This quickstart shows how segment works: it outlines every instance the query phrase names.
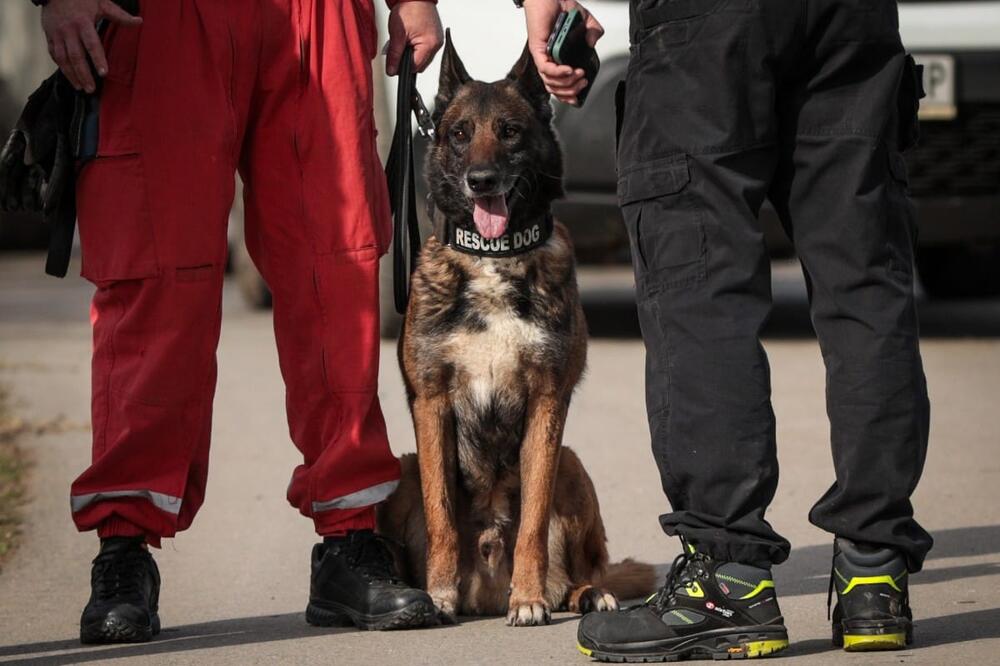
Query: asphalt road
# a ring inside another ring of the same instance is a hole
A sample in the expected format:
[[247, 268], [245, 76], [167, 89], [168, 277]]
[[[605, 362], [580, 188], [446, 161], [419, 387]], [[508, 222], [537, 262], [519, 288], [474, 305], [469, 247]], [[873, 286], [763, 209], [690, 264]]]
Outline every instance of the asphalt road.
[[[77, 277], [61, 281], [43, 277], [41, 257], [0, 255], [0, 381], [12, 389], [16, 408], [32, 428], [20, 442], [33, 460], [22, 547], [0, 574], [0, 661], [55, 664], [126, 659], [160, 663], [233, 663], [266, 662], [359, 664], [588, 663], [574, 649], [575, 617], [557, 613], [551, 627], [512, 629], [499, 618], [467, 618], [457, 627], [381, 634], [311, 628], [304, 623], [311, 527], [284, 502], [284, 491], [297, 455], [288, 438], [269, 314], [246, 310], [233, 286], [227, 286], [208, 498], [195, 525], [156, 553], [163, 577], [161, 610], [165, 631], [156, 642], [140, 646], [82, 647], [76, 641], [78, 614], [88, 595], [89, 562], [97, 549], [94, 535], [75, 533], [68, 512], [68, 485], [87, 462], [89, 449], [88, 286]], [[932, 442], [925, 477], [914, 498], [919, 517], [938, 539], [924, 572], [913, 578], [912, 598], [917, 620], [917, 647], [903, 652], [852, 656], [830, 649], [825, 603], [831, 537], [807, 524], [806, 511], [832, 480], [820, 354], [810, 331], [803, 285], [793, 264], [781, 264], [775, 270], [775, 313], [765, 341], [772, 363], [782, 480], [768, 519], [795, 545], [790, 560], [774, 571], [793, 645], [781, 663], [835, 664], [906, 663], [997, 663], [1000, 646], [1000, 439], [1000, 301], [926, 305], [923, 309], [924, 355], [933, 406]], [[666, 508], [650, 453], [642, 399], [643, 352], [630, 302], [630, 280], [626, 271], [587, 271], [582, 277], [592, 331], [589, 370], [570, 412], [565, 442], [579, 453], [597, 486], [613, 558], [632, 556], [665, 566], [677, 552], [677, 544], [660, 534], [655, 517]], [[413, 438], [391, 343], [383, 346], [381, 399], [397, 452], [413, 451]]]

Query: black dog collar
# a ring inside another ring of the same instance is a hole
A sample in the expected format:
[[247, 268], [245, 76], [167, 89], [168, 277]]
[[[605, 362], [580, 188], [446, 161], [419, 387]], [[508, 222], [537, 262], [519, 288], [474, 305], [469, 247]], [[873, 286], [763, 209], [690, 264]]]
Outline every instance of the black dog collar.
[[450, 221], [445, 221], [445, 244], [458, 251], [475, 256], [497, 258], [516, 256], [535, 249], [545, 244], [552, 235], [553, 227], [553, 219], [551, 215], [547, 216], [519, 230], [509, 230], [498, 238], [486, 239], [473, 229], [460, 228]]

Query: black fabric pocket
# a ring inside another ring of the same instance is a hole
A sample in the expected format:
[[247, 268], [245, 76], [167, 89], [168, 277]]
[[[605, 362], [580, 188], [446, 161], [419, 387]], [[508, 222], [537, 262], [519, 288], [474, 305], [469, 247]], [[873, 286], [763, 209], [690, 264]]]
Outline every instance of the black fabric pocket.
[[702, 214], [690, 193], [686, 191], [690, 178], [687, 156], [682, 154], [642, 164], [619, 177], [619, 197], [629, 237], [639, 297], [645, 299], [661, 291], [692, 285], [704, 280], [706, 276], [706, 244]]
[[907, 54], [905, 60], [897, 96], [898, 116], [898, 129], [897, 146], [900, 151], [904, 151], [916, 145], [919, 141], [920, 133], [918, 116], [919, 108], [919, 100], [925, 96], [923, 85], [923, 66], [916, 64], [912, 56]]

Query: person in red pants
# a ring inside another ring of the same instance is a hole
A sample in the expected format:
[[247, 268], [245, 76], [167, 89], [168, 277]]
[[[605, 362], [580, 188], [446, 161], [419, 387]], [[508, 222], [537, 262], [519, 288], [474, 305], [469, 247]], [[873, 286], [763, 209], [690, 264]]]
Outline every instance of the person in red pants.
[[[374, 138], [372, 61], [378, 50], [373, 0], [180, 0], [113, 3], [109, 0], [37, 0], [52, 57], [76, 88], [100, 94], [98, 155], [80, 169], [76, 188], [84, 277], [94, 283], [92, 396], [93, 462], [71, 486], [71, 509], [78, 530], [97, 530], [102, 546], [93, 566], [92, 595], [80, 621], [82, 642], [146, 641], [158, 632], [158, 571], [146, 547], [189, 527], [202, 503], [206, 485], [229, 210], [237, 171], [244, 182], [246, 246], [273, 293], [274, 323], [291, 437], [304, 459], [293, 472], [287, 497], [325, 539], [314, 547], [307, 621], [320, 626], [349, 621], [363, 628], [418, 627], [435, 617], [430, 597], [399, 582], [385, 544], [374, 533], [374, 507], [395, 489], [399, 464], [391, 452], [376, 392], [379, 340], [377, 262], [391, 240], [387, 192]], [[390, 0], [388, 74], [395, 74], [403, 47], [413, 44], [418, 71], [428, 64], [443, 41], [434, 1]], [[109, 25], [100, 38], [94, 27], [102, 18]]]

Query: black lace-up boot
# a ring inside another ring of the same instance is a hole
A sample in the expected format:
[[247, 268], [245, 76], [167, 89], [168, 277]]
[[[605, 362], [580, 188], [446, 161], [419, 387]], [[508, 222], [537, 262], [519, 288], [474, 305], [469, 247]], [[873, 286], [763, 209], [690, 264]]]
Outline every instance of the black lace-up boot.
[[432, 600], [425, 592], [408, 586], [401, 580], [396, 572], [392, 553], [383, 539], [369, 530], [359, 530], [332, 544], [315, 544], [312, 553], [312, 573], [310, 598], [306, 613], [307, 622], [315, 626], [354, 625], [362, 629], [375, 630], [403, 629], [420, 627], [432, 622], [436, 615]]
[[157, 613], [160, 579], [157, 566], [146, 548], [142, 537], [114, 537], [102, 540], [100, 553], [93, 561], [91, 584], [91, 597], [82, 614], [80, 625], [80, 639], [82, 643], [128, 643], [148, 641], [160, 632], [160, 621]]
[[612, 613], [593, 613], [582, 618], [578, 631], [578, 647], [581, 652], [599, 661], [626, 662], [656, 662], [698, 658], [707, 659], [752, 658], [772, 654], [788, 647], [788, 640], [769, 570], [738, 563], [715, 560], [701, 553], [688, 551], [674, 561], [663, 588], [641, 605]]

